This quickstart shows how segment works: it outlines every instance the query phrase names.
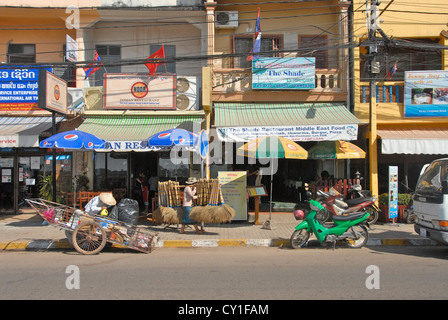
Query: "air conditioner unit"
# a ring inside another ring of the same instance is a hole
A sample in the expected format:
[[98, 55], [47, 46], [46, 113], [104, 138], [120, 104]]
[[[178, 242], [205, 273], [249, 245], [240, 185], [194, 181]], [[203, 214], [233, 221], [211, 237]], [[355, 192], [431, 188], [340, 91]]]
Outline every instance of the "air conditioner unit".
[[73, 112], [74, 113], [82, 112], [84, 111], [85, 103], [85, 99], [84, 90], [81, 88], [68, 88], [67, 97], [67, 104], [68, 110]]
[[197, 77], [193, 76], [177, 76], [176, 83], [176, 110], [199, 110], [199, 96], [198, 83]]
[[216, 11], [215, 14], [215, 27], [218, 28], [234, 28], [238, 27], [238, 11]]

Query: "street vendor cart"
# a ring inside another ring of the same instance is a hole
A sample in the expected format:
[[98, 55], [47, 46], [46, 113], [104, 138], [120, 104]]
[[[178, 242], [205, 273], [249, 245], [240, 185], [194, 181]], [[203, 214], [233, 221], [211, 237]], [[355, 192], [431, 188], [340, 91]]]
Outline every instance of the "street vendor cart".
[[81, 210], [61, 204], [38, 198], [34, 199], [26, 199], [26, 202], [37, 211], [40, 216], [51, 225], [67, 231], [66, 234], [72, 238], [69, 241], [79, 253], [91, 255], [99, 253], [105, 246], [107, 242], [146, 253], [151, 252], [157, 241], [157, 234], [154, 234], [142, 228], [120, 221], [105, 216], [93, 215], [88, 214]]

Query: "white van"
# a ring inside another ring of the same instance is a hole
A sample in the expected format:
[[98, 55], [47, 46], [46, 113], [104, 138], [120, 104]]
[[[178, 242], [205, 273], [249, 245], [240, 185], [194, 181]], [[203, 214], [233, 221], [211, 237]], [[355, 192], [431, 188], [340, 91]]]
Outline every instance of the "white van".
[[422, 236], [444, 244], [448, 244], [448, 158], [443, 158], [432, 162], [421, 175], [417, 183], [414, 195], [414, 212], [417, 218], [414, 227], [415, 231]]

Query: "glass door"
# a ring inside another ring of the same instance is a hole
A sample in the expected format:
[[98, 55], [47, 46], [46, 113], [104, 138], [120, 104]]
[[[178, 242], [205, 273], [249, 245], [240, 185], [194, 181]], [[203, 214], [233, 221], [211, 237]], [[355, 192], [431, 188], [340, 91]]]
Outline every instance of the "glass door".
[[7, 157], [3, 156], [0, 159], [1, 178], [0, 187], [0, 212], [14, 211], [14, 173], [13, 175], [14, 168], [14, 156]]

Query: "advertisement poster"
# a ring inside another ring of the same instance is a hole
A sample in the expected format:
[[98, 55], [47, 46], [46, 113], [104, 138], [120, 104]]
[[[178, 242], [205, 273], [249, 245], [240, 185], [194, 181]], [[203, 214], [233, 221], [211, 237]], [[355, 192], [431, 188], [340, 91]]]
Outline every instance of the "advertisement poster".
[[389, 166], [389, 219], [396, 218], [398, 217], [398, 167], [396, 166]]
[[310, 57], [308, 58], [260, 58], [253, 61], [252, 74], [252, 89], [264, 89], [273, 90], [277, 89], [300, 90], [309, 90], [315, 88], [315, 57]]
[[448, 117], [448, 71], [444, 71], [406, 71], [405, 74], [404, 101], [404, 117]]
[[147, 74], [105, 74], [104, 87], [104, 109], [144, 109], [148, 110], [159, 109], [176, 109], [176, 79], [175, 75], [162, 75], [150, 76]]
[[224, 202], [232, 207], [235, 211], [235, 215], [233, 221], [247, 221], [247, 211], [246, 188], [246, 171], [219, 171], [218, 174], [218, 178], [221, 185], [222, 195], [223, 193]]

